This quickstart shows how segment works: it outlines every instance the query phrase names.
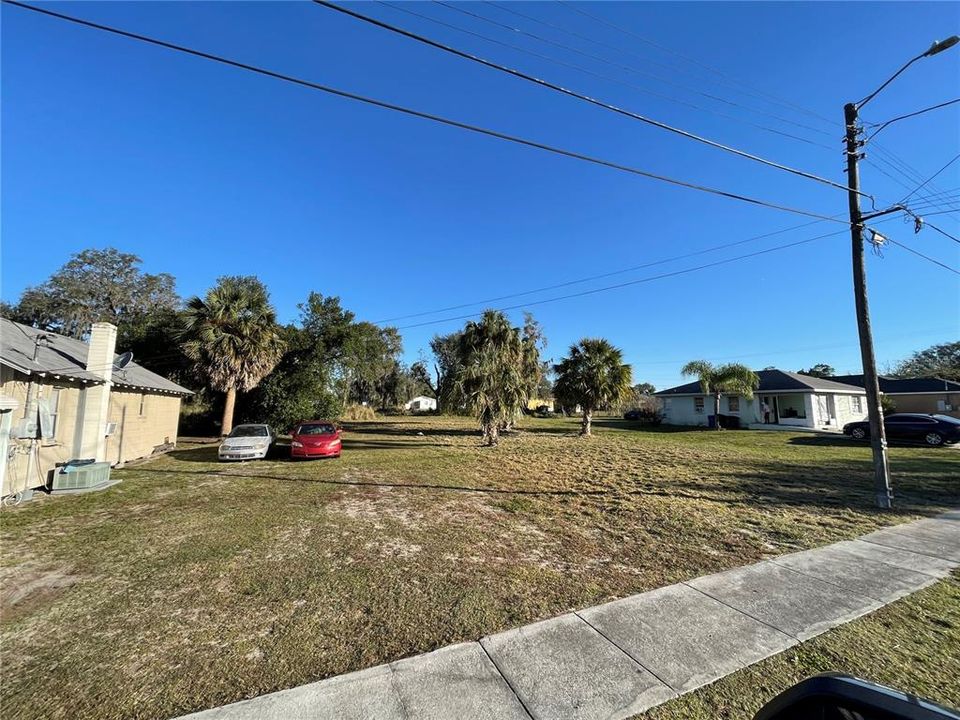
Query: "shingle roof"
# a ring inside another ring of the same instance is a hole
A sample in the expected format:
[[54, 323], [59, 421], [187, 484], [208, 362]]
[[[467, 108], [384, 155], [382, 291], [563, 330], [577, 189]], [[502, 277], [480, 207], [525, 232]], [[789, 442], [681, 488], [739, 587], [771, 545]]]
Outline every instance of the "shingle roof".
[[[5, 318], [0, 318], [0, 362], [14, 369], [27, 374], [41, 374], [54, 375], [87, 382], [100, 383], [103, 378], [85, 369], [89, 345], [79, 340], [17, 323]], [[114, 385], [146, 389], [178, 394], [193, 394], [189, 390], [135, 363], [131, 362], [121, 370], [114, 371], [113, 380]], [[49, 340], [39, 343], [36, 362], [32, 358], [37, 345], [36, 338], [44, 334]]]
[[[863, 393], [863, 388], [849, 384], [775, 369], [756, 371], [761, 383], [755, 392], [761, 393], [783, 391], [803, 392], [824, 391]], [[703, 394], [699, 381], [696, 381], [655, 393], [656, 396], [673, 395], [698, 395]]]
[[[910, 378], [895, 378], [879, 376], [880, 391], [886, 394], [911, 393], [941, 393], [948, 392], [955, 393], [960, 392], [960, 383], [934, 377]], [[834, 376], [832, 380], [853, 385], [864, 388], [864, 375], [856, 375]]]

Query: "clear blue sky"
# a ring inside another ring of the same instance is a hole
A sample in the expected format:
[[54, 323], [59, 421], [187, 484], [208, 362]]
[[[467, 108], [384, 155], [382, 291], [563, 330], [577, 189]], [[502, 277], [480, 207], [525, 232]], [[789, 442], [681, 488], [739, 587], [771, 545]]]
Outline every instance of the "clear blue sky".
[[[146, 271], [172, 273], [183, 296], [201, 293], [220, 275], [255, 273], [267, 283], [281, 319], [289, 322], [310, 290], [338, 296], [361, 318], [374, 321], [565, 282], [798, 225], [804, 218], [679, 188], [380, 110], [3, 5], [2, 299], [14, 301], [25, 286], [41, 282], [76, 250], [110, 245], [142, 256]], [[632, 53], [616, 52], [479, 3], [460, 7], [669, 80], [669, 85], [491, 25], [435, 4], [417, 3], [411, 9], [678, 100], [824, 143], [834, 151], [807, 144], [483, 41], [370, 2], [350, 7], [727, 143], [842, 182], [842, 104], [862, 97], [934, 40], [960, 31], [960, 5], [953, 3], [591, 3], [587, 10], [723, 72], [722, 76], [551, 2], [516, 4], [515, 9]], [[681, 178], [831, 215], [846, 212], [846, 193], [725, 154], [451, 56], [309, 3], [50, 3], [48, 7], [302, 77]], [[679, 365], [697, 357], [792, 369], [826, 361], [841, 371], [859, 371], [847, 235], [685, 275], [530, 308], [545, 326], [554, 359], [582, 336], [604, 336], [623, 348], [637, 378], [664, 387], [680, 382]], [[932, 343], [957, 339], [960, 328], [960, 278], [893, 246], [869, 261], [870, 300], [881, 367]], [[864, 119], [877, 122], [958, 96], [960, 48], [917, 63], [865, 109]], [[890, 126], [877, 139], [926, 178], [960, 151], [960, 105]], [[510, 305], [679, 269], [843, 228], [822, 223], [724, 251], [501, 303]], [[895, 220], [884, 224], [892, 237], [953, 266], [960, 266], [960, 244]], [[883, 204], [897, 200], [915, 185], [884, 164], [862, 166], [863, 187]], [[412, 361], [434, 333], [455, 330], [459, 320], [403, 330], [407, 358]], [[935, 180], [940, 191], [960, 187], [960, 160]], [[952, 235], [960, 233], [957, 213], [929, 218]], [[776, 95], [836, 123], [758, 97], [754, 91]], [[396, 322], [402, 325], [463, 314], [479, 307]]]

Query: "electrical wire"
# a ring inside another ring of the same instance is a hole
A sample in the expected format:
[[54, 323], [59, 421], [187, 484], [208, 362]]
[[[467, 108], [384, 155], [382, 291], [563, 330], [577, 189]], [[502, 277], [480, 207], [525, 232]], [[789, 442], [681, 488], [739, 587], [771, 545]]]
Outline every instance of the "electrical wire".
[[831, 134], [808, 125], [800, 123], [760, 110], [753, 109], [705, 92], [660, 77], [628, 65], [624, 65], [606, 58], [541, 36], [518, 27], [502, 23], [485, 16], [451, 4], [442, 0], [433, 0], [434, 3], [454, 11], [487, 23], [508, 31], [512, 34], [520, 34], [542, 42], [617, 68], [622, 70], [654, 79], [719, 102], [744, 109], [820, 134], [831, 137]]
[[374, 324], [380, 324], [441, 313], [500, 301], [530, 295], [592, 281], [689, 258], [741, 245], [817, 224], [821, 220], [815, 220], [810, 222], [727, 243], [713, 246], [700, 250], [644, 263], [621, 269], [579, 278], [530, 290], [516, 292], [440, 308], [432, 310], [406, 314], [375, 321]]
[[887, 241], [897, 246], [902, 248], [915, 255], [951, 272], [960, 276], [960, 270], [959, 270], [924, 254], [916, 250], [905, 244], [899, 242], [891, 238], [884, 236]]
[[[541, 305], [595, 294], [681, 275], [723, 265], [742, 260], [802, 245], [825, 238], [843, 234], [847, 231], [841, 230], [782, 245], [697, 266], [602, 287], [530, 302], [502, 307], [496, 309], [501, 312]], [[482, 312], [476, 312], [467, 314], [401, 326], [396, 329], [401, 330], [466, 319], [478, 316]]]
[[923, 225], [924, 227], [928, 227], [932, 229], [955, 242], [960, 243], [960, 238], [959, 238], [924, 220]]
[[732, 83], [748, 89], [751, 94], [773, 104], [777, 104], [814, 117], [835, 127], [839, 124], [814, 111], [772, 94], [754, 88], [730, 76], [718, 69], [666, 46], [661, 45], [629, 29], [624, 28], [600, 16], [595, 15], [566, 0], [556, 0], [562, 5], [580, 14], [637, 39], [651, 46], [659, 49], [705, 69]]
[[[513, 76], [621, 115], [744, 158], [845, 191], [850, 189], [846, 186], [808, 172], [782, 164], [704, 137], [595, 98], [591, 97], [521, 71], [486, 59], [405, 29], [325, 0], [312, 0], [316, 4], [454, 55]], [[868, 197], [866, 193], [858, 192], [861, 196]]]
[[299, 78], [209, 53], [57, 12], [23, 3], [18, 0], [2, 0], [4, 3], [87, 27], [103, 31], [179, 52], [323, 92], [332, 95], [412, 116], [551, 153], [685, 188], [772, 209], [848, 225], [848, 222], [813, 212], [767, 201], [662, 175], [612, 161], [467, 123]]
[[868, 126], [878, 128], [869, 136], [864, 140], [864, 144], [868, 143], [878, 134], [889, 125], [898, 121], [921, 115], [932, 111], [958, 103], [960, 103], [960, 98], [948, 101], [917, 111], [899, 116], [882, 123], [869, 123]]
[[405, 5], [398, 4], [384, 0], [377, 0], [378, 4], [385, 6], [391, 9], [482, 40], [524, 54], [609, 82], [627, 87], [635, 91], [676, 104], [747, 126], [833, 152], [835, 148], [817, 141], [757, 123], [707, 107], [673, 97], [616, 77], [589, 69], [577, 64], [565, 61], [464, 28], [412, 10]]
[[938, 176], [946, 169], [960, 158], [960, 154], [955, 156], [931, 176], [924, 181], [906, 196], [900, 200], [898, 204], [902, 204]]

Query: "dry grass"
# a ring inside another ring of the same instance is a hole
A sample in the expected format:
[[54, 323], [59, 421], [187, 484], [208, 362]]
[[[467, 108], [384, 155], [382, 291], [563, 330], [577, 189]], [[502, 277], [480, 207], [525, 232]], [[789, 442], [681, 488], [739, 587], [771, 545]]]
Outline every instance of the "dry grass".
[[955, 451], [895, 447], [891, 454], [899, 498], [897, 513], [880, 514], [871, 508], [869, 449], [839, 439], [771, 432], [637, 431], [618, 421], [601, 421], [593, 439], [576, 438], [574, 420], [530, 420], [495, 449], [480, 448], [472, 422], [462, 419], [422, 417], [347, 425], [342, 460], [293, 463], [283, 459], [218, 466], [214, 447], [186, 447], [156, 461], [117, 473], [125, 482], [101, 494], [42, 499], [2, 513], [2, 578], [18, 588], [16, 600], [3, 603], [3, 712], [5, 718], [167, 717], [391, 660], [581, 607], [789, 551], [855, 536], [877, 527], [960, 504], [960, 455]]
[[824, 672], [842, 672], [884, 684], [954, 708], [960, 707], [960, 579], [955, 576], [778, 655], [728, 676], [710, 685], [650, 711], [642, 716], [646, 720], [737, 720], [751, 717], [771, 698], [807, 677]]

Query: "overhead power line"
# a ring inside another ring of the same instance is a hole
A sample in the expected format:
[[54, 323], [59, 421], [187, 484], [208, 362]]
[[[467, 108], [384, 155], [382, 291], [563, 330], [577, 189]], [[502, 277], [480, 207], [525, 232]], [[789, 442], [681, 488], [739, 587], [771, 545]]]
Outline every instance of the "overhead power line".
[[605, 278], [714, 252], [745, 244], [806, 227], [821, 222], [819, 219], [809, 222], [770, 232], [740, 240], [722, 244], [683, 254], [652, 261], [616, 270], [579, 278], [555, 284], [459, 304], [435, 309], [396, 316], [373, 322], [380, 324], [429, 315], [497, 302], [513, 298], [526, 296]]
[[917, 116], [945, 107], [958, 103], [960, 103], [960, 98], [945, 102], [917, 111], [896, 117], [882, 123], [872, 123], [868, 126], [878, 128], [872, 132], [870, 136], [865, 139], [864, 144], [869, 143], [875, 136], [889, 125], [902, 120]]
[[903, 203], [924, 187], [960, 158], [960, 154], [955, 156], [931, 176], [925, 180], [905, 197], [899, 201], [899, 205]]
[[412, 3], [399, 4], [383, 0], [377, 0], [378, 3], [391, 9], [493, 44], [602, 80], [623, 86], [652, 97], [656, 97], [671, 103], [705, 113], [797, 141], [835, 153], [835, 148], [815, 140], [764, 125], [708, 107], [677, 98], [611, 75], [595, 71], [578, 64], [557, 58], [468, 29], [461, 27], [413, 10], [409, 7]]
[[924, 226], [932, 229], [955, 242], [960, 243], [960, 238], [951, 234], [932, 224], [928, 222], [924, 221]]
[[467, 123], [299, 78], [202, 51], [31, 5], [14, 0], [2, 0], [4, 3], [66, 21], [190, 55], [337, 96], [472, 132], [635, 175], [690, 189], [763, 207], [848, 225], [848, 222], [814, 212], [783, 205], [662, 175], [612, 161]]
[[[503, 312], [556, 302], [563, 300], [586, 296], [681, 275], [723, 265], [758, 256], [806, 244], [824, 238], [845, 234], [847, 230], [841, 230], [810, 238], [765, 249], [693, 267], [647, 277], [616, 284], [519, 304], [502, 307], [496, 309]], [[402, 326], [396, 329], [401, 330], [443, 323], [476, 317], [480, 312], [466, 314]]]
[[707, 70], [731, 83], [738, 85], [749, 90], [752, 95], [761, 97], [766, 102], [771, 102], [814, 117], [834, 126], [840, 124], [814, 111], [772, 94], [754, 88], [730, 76], [717, 68], [679, 52], [669, 47], [661, 45], [630, 29], [625, 28], [607, 19], [584, 10], [577, 4], [564, 0], [556, 0], [563, 6], [591, 19], [637, 39], [644, 43], [685, 60]]
[[[796, 168], [791, 167], [715, 141], [578, 92], [498, 63], [486, 59], [378, 19], [325, 0], [313, 0], [314, 3], [451, 54], [513, 76], [621, 115], [756, 162], [839, 189], [847, 191], [847, 186]], [[867, 196], [864, 192], [859, 195]]]
[[915, 255], [955, 274], [960, 275], [960, 270], [952, 267], [940, 261], [926, 255], [903, 243], [901, 243], [891, 238], [884, 236], [887, 241], [897, 246], [902, 248]]

